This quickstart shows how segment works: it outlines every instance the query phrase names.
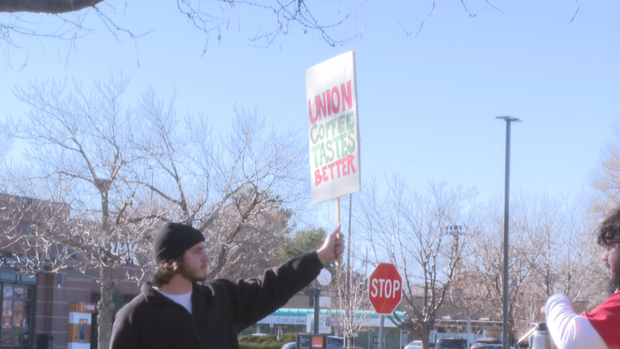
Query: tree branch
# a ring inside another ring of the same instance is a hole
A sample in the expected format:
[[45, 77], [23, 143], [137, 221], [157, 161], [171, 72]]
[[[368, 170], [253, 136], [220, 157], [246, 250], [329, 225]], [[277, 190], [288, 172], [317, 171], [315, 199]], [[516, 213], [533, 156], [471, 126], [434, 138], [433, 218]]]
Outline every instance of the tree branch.
[[93, 7], [104, 0], [0, 0], [0, 12], [8, 13], [21, 12], [43, 13], [54, 14], [73, 12], [81, 10], [89, 7]]

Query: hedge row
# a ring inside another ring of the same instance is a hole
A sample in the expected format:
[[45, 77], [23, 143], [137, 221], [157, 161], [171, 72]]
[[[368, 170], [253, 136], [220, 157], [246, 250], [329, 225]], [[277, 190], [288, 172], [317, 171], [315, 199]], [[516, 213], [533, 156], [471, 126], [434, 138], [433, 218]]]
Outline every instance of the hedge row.
[[239, 348], [242, 349], [281, 349], [281, 347], [285, 344], [283, 343], [275, 343], [275, 342], [259, 344], [255, 343], [251, 343], [245, 342], [247, 343], [239, 343]]
[[286, 333], [278, 340], [275, 335], [255, 336], [257, 335], [247, 335], [239, 337], [239, 345], [240, 349], [280, 349], [286, 343], [296, 341], [296, 334], [292, 333]]

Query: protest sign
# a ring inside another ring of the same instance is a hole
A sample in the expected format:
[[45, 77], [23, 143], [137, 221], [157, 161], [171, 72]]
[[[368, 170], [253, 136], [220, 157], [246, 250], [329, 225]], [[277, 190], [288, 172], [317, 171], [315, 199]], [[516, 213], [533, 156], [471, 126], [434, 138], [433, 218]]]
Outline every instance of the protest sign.
[[310, 125], [309, 130], [310, 161], [312, 193], [312, 200], [314, 204], [337, 198], [360, 190], [360, 152], [355, 70], [354, 52], [350, 51], [307, 69], [306, 79], [307, 105]]

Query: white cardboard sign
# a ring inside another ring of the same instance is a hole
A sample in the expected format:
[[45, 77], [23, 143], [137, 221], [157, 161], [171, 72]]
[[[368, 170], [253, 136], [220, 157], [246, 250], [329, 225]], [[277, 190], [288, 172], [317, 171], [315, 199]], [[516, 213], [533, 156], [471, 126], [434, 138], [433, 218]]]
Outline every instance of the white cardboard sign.
[[309, 130], [309, 140], [312, 198], [314, 204], [337, 198], [360, 190], [360, 150], [355, 70], [354, 52], [350, 51], [314, 66], [308, 69], [306, 75], [307, 106], [310, 125]]

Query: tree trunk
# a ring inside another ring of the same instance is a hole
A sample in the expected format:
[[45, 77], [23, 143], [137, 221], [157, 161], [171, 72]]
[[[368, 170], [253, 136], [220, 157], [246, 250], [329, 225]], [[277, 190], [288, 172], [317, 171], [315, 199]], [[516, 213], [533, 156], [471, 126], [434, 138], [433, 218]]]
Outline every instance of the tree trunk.
[[105, 349], [109, 348], [112, 328], [114, 319], [114, 314], [115, 306], [113, 298], [114, 292], [114, 282], [112, 278], [112, 267], [100, 265], [100, 287], [101, 297], [98, 303], [98, 349]]
[[422, 328], [421, 333], [420, 333], [423, 346], [424, 349], [429, 349], [429, 333], [428, 326], [424, 325], [420, 328]]

